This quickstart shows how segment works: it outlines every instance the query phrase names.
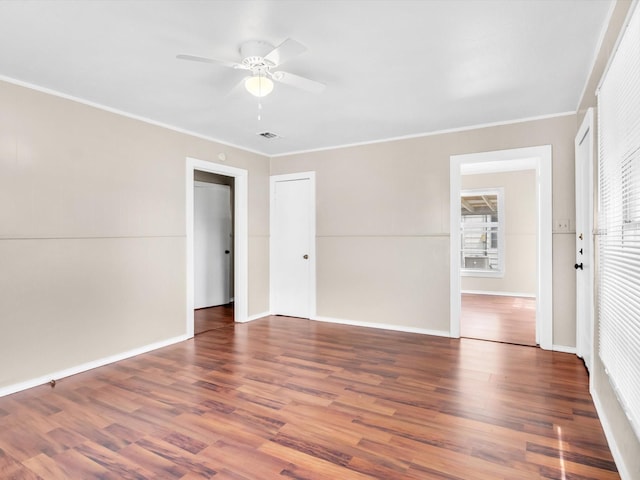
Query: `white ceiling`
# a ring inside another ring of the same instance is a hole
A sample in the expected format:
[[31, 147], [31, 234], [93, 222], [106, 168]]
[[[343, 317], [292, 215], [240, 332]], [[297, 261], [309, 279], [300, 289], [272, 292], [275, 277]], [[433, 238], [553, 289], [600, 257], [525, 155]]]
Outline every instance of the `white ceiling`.
[[[575, 111], [586, 82], [612, 4], [611, 0], [350, 0], [246, 1], [232, 0], [198, 1], [179, 0], [131, 1], [32, 1], [0, 0], [0, 75], [230, 144], [269, 155], [346, 145]], [[262, 120], [257, 121], [258, 101], [242, 89], [233, 87], [243, 78], [243, 72], [214, 65], [175, 59], [181, 53], [239, 61], [238, 47], [246, 40], [257, 39], [277, 45], [289, 37], [309, 47], [306, 53], [282, 65], [281, 69], [326, 83], [327, 89], [317, 96], [277, 83], [274, 92], [262, 100]], [[257, 132], [272, 131], [283, 138], [264, 139]]]

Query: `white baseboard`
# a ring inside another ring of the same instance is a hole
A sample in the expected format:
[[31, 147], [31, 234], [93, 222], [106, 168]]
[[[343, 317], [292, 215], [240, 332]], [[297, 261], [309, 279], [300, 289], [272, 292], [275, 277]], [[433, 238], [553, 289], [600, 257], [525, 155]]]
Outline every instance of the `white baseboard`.
[[445, 337], [450, 337], [449, 331], [431, 330], [414, 327], [397, 325], [368, 322], [331, 318], [332, 317], [314, 316], [311, 320], [323, 322], [340, 324], [363, 327], [397, 331], [410, 333], [414, 333]]
[[57, 380], [109, 364], [145, 353], [186, 340], [190, 337], [184, 335], [157, 342], [124, 352], [89, 362], [63, 370], [52, 372], [48, 374], [19, 383], [0, 388], [0, 397], [8, 395], [48, 383], [52, 380]]
[[272, 315], [271, 314], [270, 312], [264, 312], [262, 313], [256, 314], [248, 317], [244, 320], [242, 321], [238, 321], [238, 323], [245, 323], [253, 321], [262, 318]]
[[612, 429], [604, 408], [603, 408], [596, 390], [590, 387], [590, 392], [593, 398], [594, 404], [607, 440], [609, 447], [620, 476], [621, 480], [633, 480], [629, 470], [626, 465], [623, 457], [616, 442]]
[[556, 344], [552, 345], [552, 350], [555, 351], [564, 353], [577, 354], [577, 352], [576, 347], [565, 346], [561, 345], [554, 345]]
[[492, 291], [466, 290], [461, 290], [462, 295], [463, 294], [489, 295], [500, 296], [520, 297], [531, 298], [536, 298], [535, 292], [534, 294], [529, 293], [509, 292]]
[[[310, 320], [315, 321], [363, 327], [397, 331], [410, 333], [414, 333], [445, 337], [450, 337], [449, 331], [432, 330], [406, 326], [402, 326], [390, 324], [385, 324], [370, 322], [366, 322], [342, 319], [320, 316], [313, 316]], [[241, 323], [249, 322], [272, 315], [274, 314], [270, 312], [265, 312], [263, 313], [251, 316]]]

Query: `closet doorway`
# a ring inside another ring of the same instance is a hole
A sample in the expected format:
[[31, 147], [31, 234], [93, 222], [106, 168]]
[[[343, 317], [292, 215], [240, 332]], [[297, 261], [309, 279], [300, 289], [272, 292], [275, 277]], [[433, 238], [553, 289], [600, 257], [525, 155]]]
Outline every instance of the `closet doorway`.
[[[248, 171], [244, 169], [192, 158], [187, 158], [185, 175], [186, 205], [186, 330], [187, 337], [193, 337], [195, 329], [195, 289], [195, 226], [195, 181], [203, 179], [202, 174], [207, 173], [228, 178], [233, 181], [232, 206], [232, 246], [230, 253], [232, 252], [230, 274], [232, 278], [231, 283], [233, 306], [232, 313], [227, 309], [227, 317], [231, 317], [234, 322], [246, 322], [248, 318]], [[225, 157], [221, 153], [218, 157]]]
[[234, 177], [195, 170], [194, 175], [194, 330], [195, 335], [233, 324], [233, 266], [234, 262], [233, 243], [233, 215]]

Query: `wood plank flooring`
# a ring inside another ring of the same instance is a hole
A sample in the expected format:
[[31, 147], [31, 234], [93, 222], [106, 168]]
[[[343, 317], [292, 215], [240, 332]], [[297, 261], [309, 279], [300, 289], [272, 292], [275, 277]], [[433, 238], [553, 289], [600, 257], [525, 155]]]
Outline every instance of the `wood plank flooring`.
[[463, 337], [525, 345], [536, 346], [535, 330], [536, 326], [536, 298], [473, 294], [461, 294], [461, 336]]
[[253, 322], [212, 330], [185, 342], [58, 381], [56, 387], [42, 386], [0, 399], [0, 478], [5, 479], [325, 479], [407, 479], [468, 480], [524, 479], [603, 480], [619, 478], [588, 391], [587, 375], [581, 361], [572, 355], [513, 345], [465, 339], [461, 340], [324, 323], [285, 317], [268, 317]]
[[194, 310], [194, 334], [198, 335], [205, 332], [231, 326], [234, 324], [234, 306], [232, 302], [228, 304], [219, 306], [198, 309]]

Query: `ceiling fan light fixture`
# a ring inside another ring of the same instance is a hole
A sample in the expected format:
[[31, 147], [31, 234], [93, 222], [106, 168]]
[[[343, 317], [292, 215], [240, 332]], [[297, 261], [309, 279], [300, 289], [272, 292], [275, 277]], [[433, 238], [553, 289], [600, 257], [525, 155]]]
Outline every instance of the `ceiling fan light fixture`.
[[249, 77], [245, 81], [245, 87], [248, 92], [257, 97], [263, 97], [271, 93], [274, 87], [273, 81], [269, 78], [263, 75], [257, 74], [259, 75], [253, 75]]

